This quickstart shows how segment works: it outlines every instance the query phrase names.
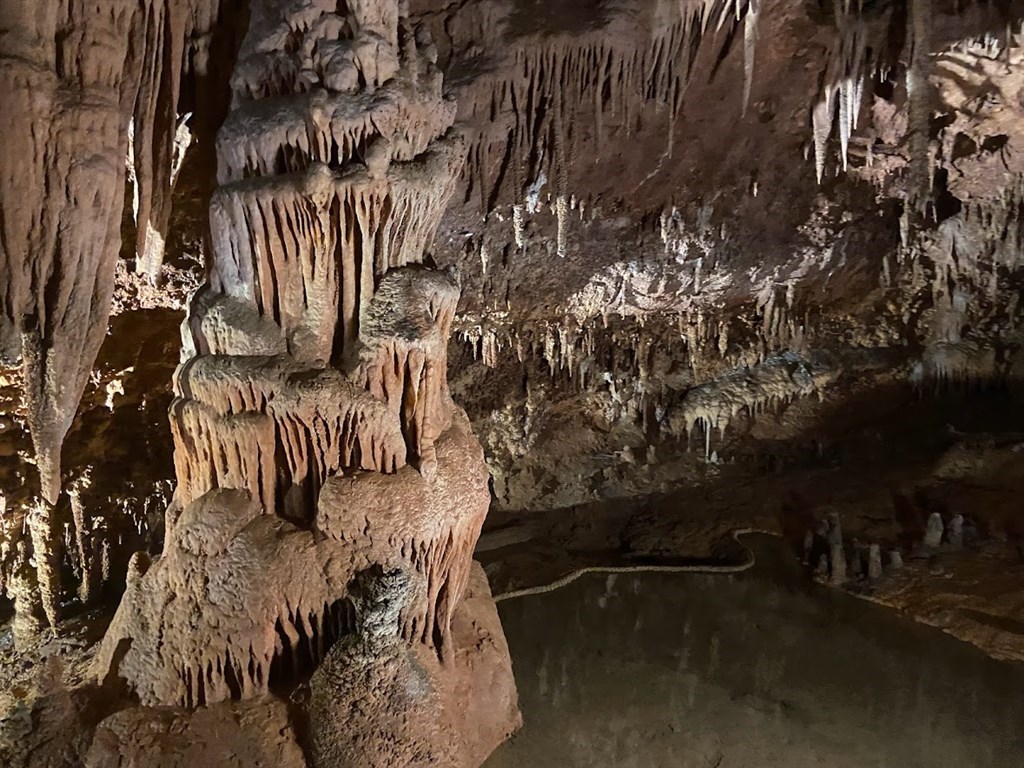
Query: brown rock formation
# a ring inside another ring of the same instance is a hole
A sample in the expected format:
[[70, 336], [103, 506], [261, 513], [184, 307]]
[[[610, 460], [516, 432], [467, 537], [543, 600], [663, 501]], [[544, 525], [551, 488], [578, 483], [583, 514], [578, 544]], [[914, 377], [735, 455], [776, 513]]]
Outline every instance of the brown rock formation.
[[[97, 660], [103, 680], [124, 679], [145, 705], [176, 705], [175, 728], [197, 707], [261, 706], [289, 688], [301, 704], [311, 670], [322, 760], [352, 761], [359, 748], [328, 705], [337, 690], [381, 760], [477, 760], [514, 722], [510, 709], [463, 744], [450, 702], [511, 692], [498, 627], [473, 635], [471, 551], [487, 506], [485, 457], [504, 526], [482, 556], [500, 593], [549, 582], [623, 552], [639, 561], [703, 557], [734, 528], [770, 528], [796, 489], [805, 513], [848, 507], [845, 545], [826, 549], [825, 573], [1012, 659], [1022, 657], [1019, 481], [977, 490], [977, 470], [957, 479], [947, 509], [919, 504], [920, 487], [945, 496], [929, 464], [960, 431], [1017, 429], [1007, 391], [1023, 378], [1024, 44], [1020, 0], [882, 0], [860, 3], [777, 0], [412, 0], [405, 4], [308, 0], [233, 2], [0, 3], [0, 98], [16, 107], [10, 150], [0, 151], [0, 327], [7, 359], [24, 357], [24, 372], [0, 369], [0, 615], [15, 602], [18, 653], [127, 584], [127, 595]], [[107, 260], [117, 245], [125, 155], [138, 223], [136, 269], [158, 270], [182, 127], [199, 133], [175, 194], [176, 242], [208, 266], [208, 285], [184, 299], [207, 275], [180, 262], [168, 288]], [[406, 575], [393, 628], [376, 647], [361, 634], [374, 613], [357, 599], [365, 573]], [[944, 581], [912, 556], [932, 515], [978, 528], [982, 561], [970, 544], [933, 553], [954, 578]], [[86, 404], [64, 443], [64, 496], [54, 505], [41, 498], [26, 423], [35, 429], [46, 497], [56, 493], [54, 454], [83, 385]], [[166, 446], [161, 387], [177, 357], [177, 312], [190, 302]], [[250, 29], [242, 48], [210, 45], [218, 14]], [[119, 315], [87, 384], [111, 278]], [[359, 711], [352, 669], [375, 676], [381, 712]], [[224, 65], [222, 97], [198, 96], [197, 72]], [[101, 737], [138, 757], [132, 725]], [[376, 736], [405, 733], [395, 749]], [[13, 405], [24, 385], [31, 409]], [[889, 551], [906, 563], [890, 574]]]
[[[184, 329], [186, 356], [176, 375], [176, 399], [170, 411], [179, 488], [167, 515], [164, 554], [152, 564], [140, 553], [130, 568], [126, 594], [96, 658], [98, 677], [125, 681], [143, 705], [208, 706], [266, 696], [327, 659], [329, 668], [314, 675], [311, 733], [318, 765], [478, 764], [519, 723], [507, 651], [479, 572], [472, 605], [464, 606], [474, 549], [490, 499], [482, 451], [447, 388], [447, 343], [459, 291], [457, 276], [421, 265], [461, 164], [462, 150], [427, 40], [416, 38], [399, 3], [295, 2], [256, 2], [233, 82], [235, 107], [221, 135], [221, 184], [210, 207], [214, 241], [209, 284], [195, 300]], [[360, 701], [404, 680], [412, 660], [429, 675], [429, 696], [392, 699], [386, 711], [347, 724], [344, 738], [360, 745], [355, 753], [339, 745], [325, 701]], [[371, 571], [392, 576], [403, 585], [378, 601], [364, 596]], [[460, 609], [488, 639], [452, 632]], [[490, 709], [462, 730], [468, 700]], [[433, 748], [455, 749], [439, 758]]]
[[171, 708], [136, 708], [115, 714], [100, 725], [85, 761], [86, 768], [195, 768], [199, 766], [216, 766], [226, 768], [252, 768], [256, 766], [273, 766], [281, 768], [305, 768], [306, 763], [289, 721], [286, 706], [281, 702], [270, 700], [261, 702], [227, 703], [219, 706], [190, 711]]
[[477, 564], [464, 599], [457, 608], [452, 626], [458, 655], [444, 665], [421, 644], [408, 645], [394, 629], [411, 584], [401, 571], [365, 571], [357, 583], [355, 601], [362, 622], [356, 637], [337, 643], [312, 678], [310, 706], [312, 763], [319, 768], [374, 765], [480, 765], [488, 755], [488, 746], [502, 741], [519, 718], [505, 657], [508, 653], [484, 573]]
[[176, 167], [177, 109], [182, 72], [188, 58], [200, 72], [205, 65], [204, 37], [218, 16], [220, 0], [149, 0], [45, 3], [11, 0], [0, 9], [0, 97], [11, 122], [0, 161], [0, 358], [8, 366], [20, 360], [24, 369], [24, 395], [44, 500], [55, 505], [61, 486], [61, 446], [70, 427], [106, 331], [121, 240], [121, 223], [128, 156], [133, 184], [139, 268], [155, 276], [159, 271], [170, 214], [170, 199]]

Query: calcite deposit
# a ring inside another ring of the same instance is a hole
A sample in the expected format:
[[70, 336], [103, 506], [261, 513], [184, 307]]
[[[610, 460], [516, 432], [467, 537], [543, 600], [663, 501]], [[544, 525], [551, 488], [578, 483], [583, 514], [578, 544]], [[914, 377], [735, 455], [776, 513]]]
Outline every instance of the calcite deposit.
[[[95, 674], [105, 684], [124, 683], [143, 706], [212, 707], [221, 712], [234, 701], [265, 700], [313, 673], [309, 726], [316, 766], [476, 765], [519, 724], [510, 662], [484, 586], [476, 584], [476, 601], [465, 602], [474, 548], [489, 504], [488, 477], [482, 451], [447, 387], [447, 343], [459, 294], [458, 274], [430, 268], [428, 246], [462, 163], [462, 147], [428, 39], [416, 35], [400, 3], [294, 2], [253, 2], [251, 21], [232, 82], [234, 106], [220, 137], [221, 181], [210, 206], [213, 241], [209, 283], [197, 294], [182, 328], [184, 351], [170, 413], [178, 486], [166, 516], [164, 552], [154, 562], [140, 552], [129, 566], [125, 595], [95, 659]], [[343, 701], [369, 702], [406, 675], [409, 662], [428, 670], [430, 695], [393, 698], [361, 719], [348, 717]], [[141, 750], [125, 723], [144, 714], [101, 725], [101, 738], [121, 745], [96, 755]], [[478, 625], [477, 636], [452, 632], [460, 612]], [[339, 747], [332, 726], [341, 716], [352, 750]], [[402, 585], [373, 598], [380, 580]], [[446, 722], [438, 734], [425, 725]], [[97, 756], [95, 765], [118, 764]]]
[[24, 396], [40, 479], [41, 496], [55, 505], [61, 486], [61, 450], [106, 331], [121, 240], [121, 224], [126, 178], [132, 178], [139, 269], [158, 274], [170, 216], [172, 183], [180, 164], [182, 137], [176, 111], [182, 75], [188, 65], [199, 78], [205, 73], [210, 33], [220, 14], [220, 0], [162, 0], [38, 3], [33, 0], [11, 0], [0, 7], [0, 96], [10, 120], [4, 151], [0, 155], [0, 190], [3, 237], [0, 241], [0, 358], [6, 366], [20, 361], [24, 371]]
[[[749, 565], [736, 531], [773, 531], [803, 559], [804, 576], [888, 604], [1009, 660], [1024, 658], [1021, 382], [1024, 378], [1024, 35], [1020, 0], [459, 0], [0, 0], [0, 114], [11, 115], [0, 164], [0, 572], [0, 765], [167, 765], [293, 760], [318, 764], [477, 763], [519, 722], [507, 651], [476, 553], [498, 598], [547, 589], [589, 569]], [[73, 733], [58, 749], [50, 733]]]

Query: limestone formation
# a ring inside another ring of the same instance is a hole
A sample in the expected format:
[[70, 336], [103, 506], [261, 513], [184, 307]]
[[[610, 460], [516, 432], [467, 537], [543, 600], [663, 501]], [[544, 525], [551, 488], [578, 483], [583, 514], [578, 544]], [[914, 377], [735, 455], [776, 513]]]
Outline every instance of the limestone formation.
[[[152, 564], [141, 552], [131, 564], [125, 596], [96, 657], [96, 675], [103, 681], [123, 680], [144, 706], [208, 707], [230, 701], [259, 699], [313, 672], [312, 741], [318, 766], [476, 765], [518, 725], [514, 688], [497, 618], [478, 617], [491, 642], [453, 631], [466, 602], [473, 552], [490, 500], [482, 450], [447, 390], [447, 343], [459, 293], [458, 275], [428, 267], [430, 241], [462, 164], [462, 148], [428, 40], [413, 31], [403, 2], [256, 1], [232, 82], [234, 107], [219, 137], [220, 185], [210, 206], [214, 241], [207, 285], [195, 298], [183, 328], [184, 356], [176, 376], [171, 418], [178, 489], [166, 516], [165, 552]], [[364, 720], [345, 713], [346, 731], [331, 730], [339, 715], [323, 703], [373, 701], [391, 691]], [[429, 670], [421, 696], [410, 689], [417, 669]], [[496, 714], [466, 719], [467, 700]], [[485, 610], [489, 597], [478, 582], [473, 611]], [[435, 722], [446, 722], [443, 738], [431, 730]]]
[[[611, 15], [608, 28], [587, 24], [548, 46], [539, 46], [527, 36], [500, 53], [509, 63], [507, 69], [486, 73], [460, 103], [460, 116], [466, 122], [469, 143], [465, 193], [486, 211], [511, 197], [517, 246], [523, 246], [522, 215], [538, 211], [540, 190], [548, 184], [559, 224], [555, 253], [564, 258], [568, 210], [578, 208], [569, 186], [571, 166], [583, 160], [577, 155], [582, 135], [588, 134], [594, 145], [593, 163], [599, 161], [611, 125], [631, 126], [640, 120], [647, 94], [659, 93], [673, 127], [680, 111], [699, 47], [706, 36], [713, 37], [737, 21], [744, 24], [745, 83], [736, 94], [736, 106], [750, 99], [759, 0], [686, 0], [655, 4], [638, 12], [650, 14], [650, 39], [636, 38], [632, 14]], [[501, 25], [510, 8], [484, 3], [477, 23], [487, 28]], [[673, 130], [666, 134], [667, 154], [672, 153]]]
[[951, 548], [957, 550], [962, 549], [964, 542], [964, 519], [962, 515], [956, 514], [950, 520], [948, 531], [948, 542]]
[[883, 576], [883, 570], [880, 544], [874, 543], [869, 547], [867, 576], [871, 581], [875, 581]]
[[802, 545], [802, 563], [807, 566], [811, 561], [811, 555], [814, 550], [815, 540], [815, 536], [813, 530], [807, 529], [805, 533]]
[[842, 547], [843, 543], [843, 538], [840, 514], [834, 510], [827, 513], [825, 520], [827, 527], [827, 538], [828, 542], [831, 547]]
[[25, 373], [24, 395], [44, 500], [55, 505], [61, 486], [61, 450], [105, 334], [120, 246], [127, 157], [131, 166], [139, 264], [144, 269], [158, 273], [169, 219], [176, 146], [178, 93], [186, 58], [201, 71], [207, 54], [202, 42], [219, 13], [220, 0], [106, 0], [96, 3], [7, 0], [0, 9], [0, 99], [10, 120], [0, 161], [0, 359], [6, 366], [20, 361]]
[[829, 558], [829, 580], [832, 585], [841, 585], [847, 581], [847, 560], [844, 548], [841, 543], [832, 543], [830, 547]]
[[926, 547], [935, 548], [939, 547], [942, 541], [944, 530], [944, 526], [941, 516], [938, 512], [934, 512], [929, 515], [927, 522], [927, 527], [923, 539], [923, 543]]
[[[503, 515], [500, 542], [480, 555], [504, 595], [618, 551], [638, 560], [731, 554], [730, 529], [772, 530], [775, 513], [795, 499], [785, 539], [797, 545], [817, 510], [841, 509], [804, 541], [807, 570], [1007, 656], [1021, 656], [1019, 573], [1019, 434], [977, 453], [973, 431], [1012, 420], [1024, 375], [1024, 46], [1022, 0], [596, 0], [589, 2], [483, 0], [0, 0], [0, 114], [11, 114], [0, 166], [0, 617], [15, 615], [2, 651], [0, 729], [11, 706], [37, 741], [0, 736], [0, 764], [30, 768], [6, 754], [6, 744], [51, 742], [32, 683], [40, 652], [96, 659], [89, 684], [72, 663], [61, 681], [77, 733], [58, 749], [68, 764], [290, 764], [296, 739], [317, 763], [478, 763], [517, 723], [507, 648], [472, 552], [489, 502]], [[145, 373], [139, 348], [164, 362], [157, 376]], [[378, 581], [387, 600], [366, 603]], [[529, 536], [552, 550], [536, 558]]]
[[258, 766], [281, 768], [306, 768], [306, 763], [283, 702], [272, 701], [228, 703], [192, 711], [170, 708], [137, 708], [122, 711], [101, 722], [85, 760], [85, 768], [195, 768], [208, 766], [222, 768], [251, 768]]
[[861, 581], [866, 575], [864, 561], [864, 552], [862, 547], [855, 541], [852, 551], [852, 558], [849, 562], [849, 569], [854, 581]]
[[357, 580], [353, 596], [358, 632], [335, 645], [312, 677], [309, 709], [312, 761], [316, 768], [355, 768], [366, 765], [468, 766], [479, 764], [486, 756], [480, 746], [502, 740], [509, 726], [517, 721], [514, 701], [493, 694], [494, 690], [511, 691], [506, 668], [501, 661], [504, 649], [483, 571], [476, 565], [466, 599], [458, 609], [453, 625], [456, 636], [464, 632], [488, 640], [481, 653], [463, 653], [446, 668], [420, 644], [408, 645], [396, 630], [403, 603], [409, 599], [410, 579], [401, 571], [366, 570]]

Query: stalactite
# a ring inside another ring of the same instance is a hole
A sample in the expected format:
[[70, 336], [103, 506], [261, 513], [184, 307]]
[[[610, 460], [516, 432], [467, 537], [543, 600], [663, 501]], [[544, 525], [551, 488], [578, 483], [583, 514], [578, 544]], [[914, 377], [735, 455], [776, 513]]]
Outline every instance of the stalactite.
[[[60, 486], [60, 449], [104, 334], [120, 235], [119, 230], [124, 172], [121, 148], [126, 144], [128, 117], [138, 90], [138, 69], [130, 41], [142, 39], [145, 29], [140, 11], [132, 4], [109, 3], [105, 13], [91, 13], [76, 5], [38, 13], [33, 2], [10, 5], [1, 55], [6, 64], [0, 85], [7, 111], [16, 122], [8, 133], [12, 143], [0, 157], [0, 196], [4, 201], [0, 265], [5, 353], [23, 359], [28, 410], [44, 498], [55, 504]], [[80, 158], [79, 137], [88, 132], [92, 154], [87, 163]], [[62, 88], [81, 96], [63, 99]], [[50, 199], [47, 190], [59, 190], [58, 199]], [[56, 42], [72, 29], [61, 49]], [[36, 120], [45, 120], [46, 130], [39, 130]]]
[[[872, 50], [870, 28], [859, 11], [836, 3], [835, 10], [837, 40], [826, 63], [820, 92], [811, 112], [816, 175], [819, 183], [823, 180], [828, 151], [828, 142], [837, 121], [841, 147], [840, 159], [843, 169], [847, 168], [850, 138], [857, 125], [862, 99], [865, 70], [873, 70], [880, 64], [868, 60], [868, 51]], [[878, 45], [873, 50], [878, 55]]]
[[670, 408], [666, 415], [665, 424], [675, 434], [688, 434], [698, 426], [703, 433], [705, 444], [705, 456], [710, 458], [712, 431], [717, 429], [723, 437], [732, 420], [741, 414], [752, 416], [760, 411], [773, 410], [797, 398], [817, 393], [837, 375], [835, 371], [810, 365], [791, 353], [768, 359], [759, 365], [738, 369], [710, 382], [696, 386], [687, 392], [679, 404]]
[[177, 134], [177, 107], [184, 60], [185, 36], [189, 11], [188, 4], [157, 0], [144, 5], [145, 51], [141, 67], [141, 78], [133, 112], [131, 152], [133, 167], [132, 179], [135, 183], [135, 209], [137, 270], [154, 278], [159, 274], [170, 216], [173, 167]]
[[[743, 113], [745, 114], [749, 103], [755, 71], [755, 62], [758, 18], [760, 10], [759, 6], [760, 0], [750, 0], [744, 19], [744, 78], [743, 101]], [[737, 1], [737, 16], [740, 12], [740, 3]]]
[[9, 363], [21, 359], [25, 374], [25, 395], [43, 498], [55, 504], [61, 487], [61, 446], [70, 427], [106, 329], [119, 250], [130, 124], [133, 128], [133, 175], [137, 183], [140, 266], [157, 270], [168, 223], [177, 121], [175, 112], [186, 39], [213, 23], [215, 0], [194, 0], [194, 4], [158, 0], [104, 1], [97, 4], [50, 4], [42, 11], [33, 0], [15, 0], [4, 7], [5, 34], [0, 45], [0, 94], [12, 120], [5, 152], [0, 153], [0, 198], [4, 199], [0, 253], [0, 354]]
[[910, 47], [910, 61], [906, 73], [909, 112], [911, 184], [909, 205], [923, 208], [930, 195], [929, 157], [931, 104], [931, 86], [929, 81], [931, 45], [931, 4], [926, 0], [910, 0], [908, 18]]
[[[727, 23], [744, 23], [745, 74], [743, 105], [748, 101], [755, 68], [754, 60], [759, 3], [748, 0], [687, 0], [660, 8], [649, 40], [633, 41], [637, 37], [614, 29], [582, 30], [569, 37], [539, 42], [531, 38], [514, 46], [509, 54], [510, 66], [496, 74], [483, 74], [461, 92], [459, 118], [465, 122], [469, 148], [462, 181], [468, 195], [475, 191], [488, 212], [501, 197], [519, 207], [525, 187], [542, 178], [555, 180], [554, 196], [569, 199], [568, 181], [574, 153], [566, 146], [574, 143], [585, 125], [592, 126], [594, 159], [601, 157], [607, 117], [615, 116], [628, 134], [645, 102], [655, 97], [662, 102], [671, 125], [680, 109], [698, 46], [709, 28], [720, 32]], [[517, 74], [509, 78], [508, 68]]]

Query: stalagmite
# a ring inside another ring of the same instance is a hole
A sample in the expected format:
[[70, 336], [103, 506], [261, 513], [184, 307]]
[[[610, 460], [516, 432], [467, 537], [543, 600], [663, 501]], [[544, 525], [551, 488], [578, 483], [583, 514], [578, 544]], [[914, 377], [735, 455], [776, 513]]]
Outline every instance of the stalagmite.
[[948, 540], [950, 547], [957, 550], [962, 549], [964, 542], [964, 519], [962, 515], [956, 514], [951, 518], [948, 533]]
[[860, 581], [866, 576], [863, 557], [864, 553], [862, 548], [854, 542], [852, 561], [849, 562], [849, 569], [852, 575], [854, 581]]
[[868, 577], [871, 581], [877, 581], [883, 574], [883, 570], [880, 544], [874, 543], [869, 546], [868, 563], [868, 569], [867, 573]]
[[834, 511], [830, 511], [826, 516], [825, 521], [827, 525], [827, 539], [830, 546], [834, 547], [843, 545], [843, 537], [842, 533], [841, 520], [838, 512]]
[[32, 544], [40, 598], [43, 610], [51, 628], [56, 628], [59, 616], [60, 596], [59, 559], [56, 549], [57, 537], [54, 532], [53, 507], [44, 501], [38, 501], [29, 509], [25, 519]]
[[933, 512], [928, 516], [926, 531], [923, 538], [923, 543], [926, 547], [935, 548], [940, 546], [942, 540], [944, 529], [943, 522], [941, 516], [938, 512]]
[[814, 548], [815, 540], [815, 536], [812, 530], [808, 529], [805, 533], [802, 548], [802, 562], [805, 564], [810, 564], [811, 554]]
[[5, 587], [8, 596], [15, 604], [15, 615], [12, 626], [15, 643], [33, 643], [44, 626], [42, 621], [43, 611], [40, 599], [37, 573], [30, 563], [30, 542], [23, 537], [14, 542], [13, 560], [9, 567], [9, 573]]
[[844, 548], [841, 544], [833, 543], [830, 548], [829, 559], [830, 566], [829, 571], [829, 579], [830, 583], [837, 586], [845, 583], [847, 579], [847, 562]]
[[823, 552], [819, 558], [815, 570], [815, 576], [822, 579], [827, 578], [829, 571], [829, 555]]
[[[447, 385], [447, 346], [459, 293], [459, 275], [422, 266], [461, 165], [464, 151], [427, 36], [412, 31], [404, 2], [338, 3], [325, 0], [256, 0], [233, 80], [234, 106], [218, 139], [221, 184], [210, 205], [214, 239], [209, 283], [193, 302], [170, 415], [179, 488], [167, 512], [164, 554], [152, 564], [139, 552], [131, 565], [126, 592], [96, 659], [96, 675], [121, 677], [145, 706], [197, 707], [262, 696], [305, 664], [319, 665], [344, 636], [344, 668], [360, 669], [389, 637], [381, 675], [396, 673], [407, 651], [436, 665], [435, 698], [397, 701], [416, 722], [433, 722], [440, 707], [453, 725], [441, 744], [435, 728], [407, 731], [376, 709], [351, 737], [363, 745], [360, 766], [413, 764], [419, 741], [457, 751], [452, 765], [476, 765], [519, 724], [508, 656], [489, 598], [473, 580], [472, 554], [489, 504], [487, 467], [464, 413], [453, 404]], [[370, 680], [338, 670], [334, 655], [323, 696], [364, 700]], [[391, 574], [405, 586], [387, 591], [388, 610], [380, 614], [359, 590], [370, 572]], [[310, 727], [315, 745], [333, 728], [330, 714], [313, 706]], [[459, 628], [479, 620], [488, 641], [467, 637]]]

